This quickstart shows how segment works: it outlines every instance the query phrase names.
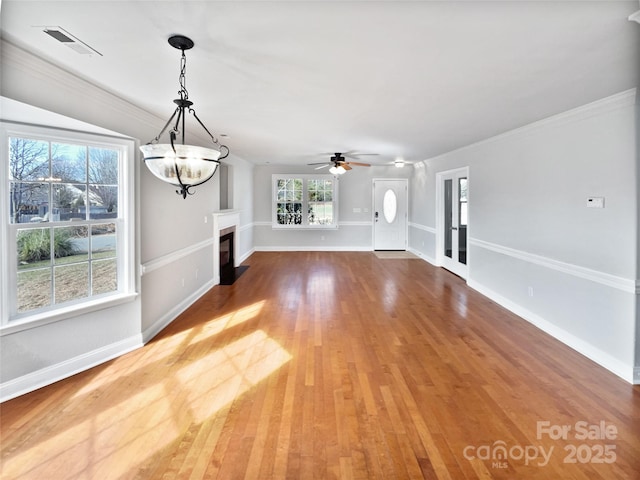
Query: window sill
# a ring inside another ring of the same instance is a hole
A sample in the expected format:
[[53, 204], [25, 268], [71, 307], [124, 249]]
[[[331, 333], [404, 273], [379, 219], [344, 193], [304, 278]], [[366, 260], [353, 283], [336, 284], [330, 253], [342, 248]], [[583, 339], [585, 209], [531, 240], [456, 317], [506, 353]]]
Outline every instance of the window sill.
[[138, 294], [134, 293], [125, 293], [85, 302], [79, 305], [74, 305], [36, 314], [19, 317], [14, 320], [10, 320], [6, 325], [0, 326], [0, 337], [49, 324], [112, 307], [133, 301], [137, 298]]
[[297, 225], [286, 225], [272, 224], [272, 229], [275, 230], [338, 230], [338, 225], [320, 225], [316, 226], [304, 225], [299, 226]]

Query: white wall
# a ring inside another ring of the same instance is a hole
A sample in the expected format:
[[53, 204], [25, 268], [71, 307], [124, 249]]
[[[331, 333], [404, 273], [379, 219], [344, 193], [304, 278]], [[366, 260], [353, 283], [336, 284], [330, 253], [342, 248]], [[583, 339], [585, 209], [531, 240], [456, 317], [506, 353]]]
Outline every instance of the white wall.
[[[254, 168], [254, 184], [255, 188], [254, 203], [255, 222], [254, 227], [254, 241], [256, 250], [278, 250], [282, 249], [299, 250], [372, 250], [372, 202], [372, 183], [374, 178], [410, 178], [413, 168], [409, 165], [401, 169], [389, 166], [355, 167], [338, 178], [338, 220], [339, 228], [334, 230], [281, 230], [272, 228], [272, 174], [299, 174], [328, 173], [327, 169], [318, 171], [307, 165], [292, 166], [274, 165], [261, 165]], [[353, 211], [359, 208], [360, 212]]]
[[[511, 132], [423, 162], [412, 179], [411, 237], [410, 246], [431, 260], [435, 258], [435, 176], [438, 172], [469, 165], [469, 284], [631, 382], [636, 361], [636, 281], [638, 277], [638, 208], [636, 94], [631, 90]], [[589, 196], [605, 197], [605, 209], [590, 209], [585, 206]]]
[[[66, 319], [41, 327], [0, 336], [0, 375], [0, 400], [53, 381], [139, 346], [154, 335], [213, 285], [212, 212], [218, 210], [219, 200], [217, 178], [197, 188], [196, 193], [185, 200], [175, 193], [173, 187], [158, 180], [138, 160], [137, 223], [139, 246], [140, 295], [137, 300], [92, 314]], [[2, 41], [0, 95], [137, 139], [138, 143], [145, 143], [159, 132], [166, 119], [158, 118], [95, 86], [13, 45]], [[250, 226], [252, 222], [252, 198], [241, 196], [243, 192], [251, 191], [253, 178], [251, 165], [241, 159], [230, 157], [228, 163], [233, 166], [238, 185], [233, 187], [239, 197], [236, 208], [243, 208], [242, 221]], [[250, 246], [242, 243], [240, 255], [244, 255]], [[199, 116], [206, 123], [206, 112], [198, 111]]]

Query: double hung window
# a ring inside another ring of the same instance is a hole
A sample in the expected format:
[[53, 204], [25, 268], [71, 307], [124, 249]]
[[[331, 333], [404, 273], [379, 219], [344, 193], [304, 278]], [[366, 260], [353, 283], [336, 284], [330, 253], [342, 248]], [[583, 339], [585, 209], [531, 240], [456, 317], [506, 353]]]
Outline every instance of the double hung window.
[[337, 183], [334, 177], [330, 175], [288, 175], [274, 174], [273, 179], [273, 228], [337, 228]]
[[51, 129], [2, 124], [2, 180], [7, 192], [1, 202], [2, 210], [3, 269], [2, 274], [3, 316], [5, 325], [15, 320], [37, 318], [106, 301], [133, 292], [133, 197], [131, 160], [133, 156], [133, 141]]

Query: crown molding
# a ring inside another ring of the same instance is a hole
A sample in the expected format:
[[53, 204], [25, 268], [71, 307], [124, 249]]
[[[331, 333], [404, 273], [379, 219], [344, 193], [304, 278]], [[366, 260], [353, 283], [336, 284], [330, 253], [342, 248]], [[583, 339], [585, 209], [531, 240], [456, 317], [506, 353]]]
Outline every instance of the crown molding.
[[633, 88], [583, 105], [529, 124], [488, 138], [450, 151], [437, 156], [425, 160], [433, 160], [444, 159], [450, 155], [480, 146], [490, 144], [504, 140], [514, 136], [523, 135], [529, 135], [535, 133], [543, 128], [554, 127], [576, 122], [623, 108], [636, 106], [637, 100], [637, 89]]

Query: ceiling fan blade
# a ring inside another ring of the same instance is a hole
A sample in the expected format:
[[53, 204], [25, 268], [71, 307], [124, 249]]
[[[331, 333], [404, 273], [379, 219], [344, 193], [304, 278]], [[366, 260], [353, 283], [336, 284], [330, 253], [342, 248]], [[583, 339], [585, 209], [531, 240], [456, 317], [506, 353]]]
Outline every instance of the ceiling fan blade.
[[315, 168], [315, 170], [317, 170], [329, 167], [330, 164], [326, 164], [322, 165], [318, 167]]
[[362, 156], [377, 156], [380, 154], [376, 153], [361, 153], [353, 152], [349, 152], [344, 154], [343, 155], [343, 156], [351, 158], [357, 159]]
[[340, 165], [341, 166], [346, 170], [350, 170], [352, 169], [347, 162], [341, 162]]
[[317, 163], [312, 163], [306, 164], [311, 166], [316, 165], [328, 165], [331, 163], [329, 162], [315, 162]]
[[370, 164], [358, 162], [344, 162], [350, 165], [363, 166], [367, 167], [371, 166]]

